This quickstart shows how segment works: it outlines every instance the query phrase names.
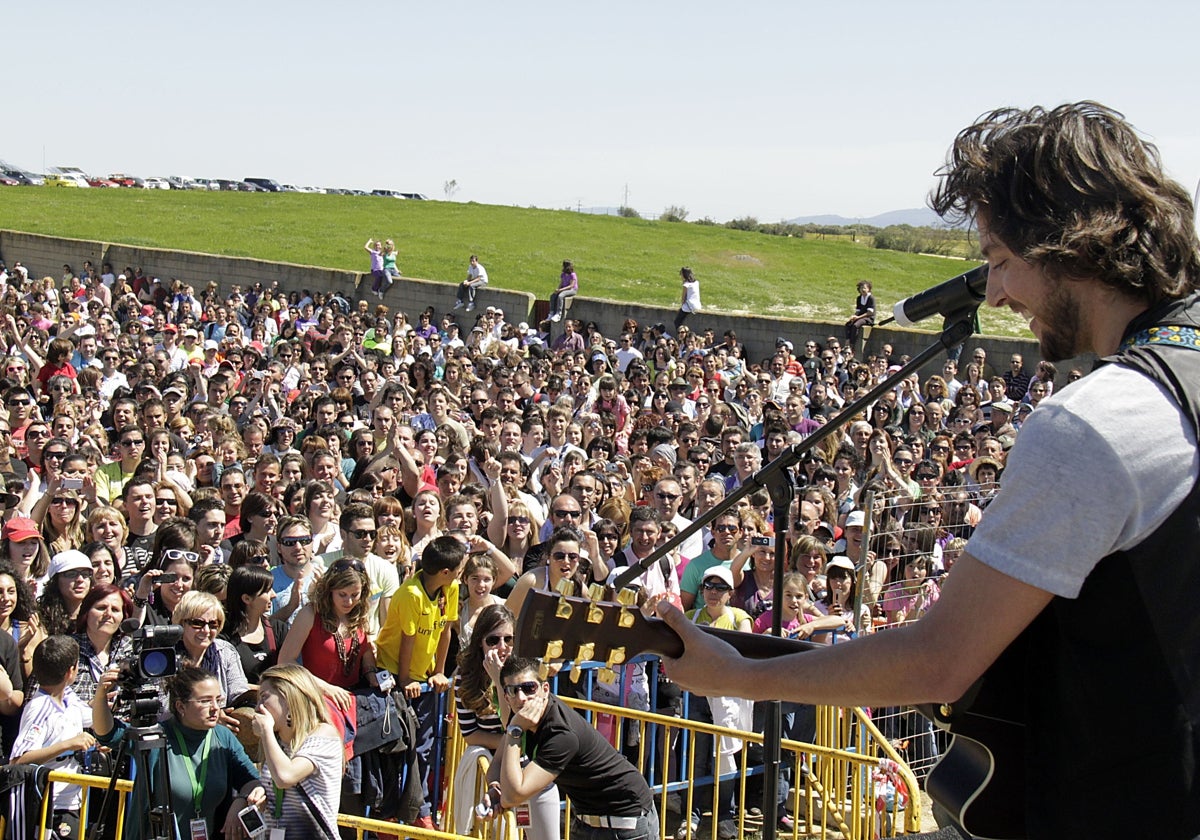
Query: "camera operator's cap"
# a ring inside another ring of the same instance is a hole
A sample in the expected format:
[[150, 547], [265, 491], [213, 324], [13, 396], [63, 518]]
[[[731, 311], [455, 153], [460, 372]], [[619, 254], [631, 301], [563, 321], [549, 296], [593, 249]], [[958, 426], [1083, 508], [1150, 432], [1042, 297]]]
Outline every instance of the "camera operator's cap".
[[22, 542], [32, 539], [40, 539], [41, 535], [36, 523], [28, 517], [13, 517], [4, 523], [2, 531], [3, 538], [10, 542]]
[[734, 587], [733, 575], [731, 569], [719, 564], [706, 570], [703, 574], [703, 580], [707, 580], [715, 577], [727, 584], [730, 588]]
[[69, 549], [54, 555], [50, 563], [48, 574], [51, 579], [58, 573], [74, 570], [92, 570], [92, 565], [88, 556], [82, 552], [74, 549]]
[[856, 571], [854, 564], [847, 556], [839, 555], [830, 559], [825, 568], [824, 572], [827, 576], [831, 569], [837, 568], [844, 569], [852, 574]]
[[844, 527], [848, 528], [853, 527], [865, 527], [865, 513], [860, 510], [852, 510], [847, 516]]

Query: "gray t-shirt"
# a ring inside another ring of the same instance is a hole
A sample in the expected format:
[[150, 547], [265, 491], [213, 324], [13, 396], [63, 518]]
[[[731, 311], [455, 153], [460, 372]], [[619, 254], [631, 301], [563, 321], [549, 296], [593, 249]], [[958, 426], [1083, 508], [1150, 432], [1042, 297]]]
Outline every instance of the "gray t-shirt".
[[990, 567], [1053, 594], [1074, 599], [1096, 563], [1110, 553], [1138, 545], [1167, 519], [1194, 486], [1200, 467], [1195, 434], [1180, 408], [1162, 387], [1142, 373], [1111, 363], [1045, 399], [1023, 424], [1002, 476], [1002, 488], [969, 541], [968, 553]]

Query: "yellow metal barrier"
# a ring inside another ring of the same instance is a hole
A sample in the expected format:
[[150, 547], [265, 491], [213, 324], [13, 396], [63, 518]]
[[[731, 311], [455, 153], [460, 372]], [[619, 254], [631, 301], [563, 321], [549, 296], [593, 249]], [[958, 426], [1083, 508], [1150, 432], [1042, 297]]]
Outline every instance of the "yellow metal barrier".
[[[792, 785], [785, 805], [794, 822], [790, 830], [780, 829], [779, 837], [826, 837], [832, 829], [848, 840], [866, 840], [920, 831], [920, 795], [916, 778], [862, 709], [817, 708], [816, 744], [782, 741], [783, 765], [791, 770]], [[734, 784], [743, 807], [737, 818], [739, 837], [759, 830], [747, 812], [746, 787], [752, 770], [745, 745], [763, 743], [763, 735], [606, 704], [563, 698], [572, 708], [591, 713], [595, 722], [600, 714], [613, 716], [617, 743], [638, 743], [634, 763], [644, 775], [654, 761], [657, 779], [672, 779], [672, 750], [659, 748], [654, 756], [648, 755], [650, 727], [657, 727], [656, 744], [673, 744], [683, 733], [711, 735], [715, 753], [723, 735], [743, 741], [736, 780], [714, 779], [713, 801], [718, 801], [722, 786]], [[477, 757], [474, 789], [458, 792], [454, 780], [467, 746], [450, 715], [448, 730], [441, 825], [452, 830], [457, 809], [474, 808], [486, 788], [488, 758]], [[367, 831], [385, 837], [457, 840], [461, 835], [339, 813], [338, 826], [351, 829], [360, 840]], [[470, 836], [482, 840], [518, 840], [519, 830], [510, 811], [493, 820], [476, 820]], [[877, 774], [883, 759], [894, 762], [892, 769], [909, 794], [907, 803], [877, 809], [877, 802], [887, 804], [888, 790]], [[87, 789], [105, 789], [110, 779], [53, 770], [48, 780], [78, 784]], [[656, 795], [662, 839], [674, 834], [667, 820], [669, 792], [664, 784]], [[695, 799], [693, 784], [680, 791], [680, 811], [690, 815]], [[117, 837], [122, 837], [127, 797], [117, 798]], [[679, 768], [689, 779], [694, 777], [695, 750], [689, 750], [689, 766]], [[124, 795], [132, 790], [131, 781], [119, 779], [115, 788]], [[44, 799], [41, 820], [43, 831], [49, 814], [50, 796]], [[563, 840], [570, 838], [570, 806], [568, 801]], [[87, 825], [88, 796], [84, 796], [80, 825]], [[717, 838], [715, 820], [708, 831], [694, 836]]]

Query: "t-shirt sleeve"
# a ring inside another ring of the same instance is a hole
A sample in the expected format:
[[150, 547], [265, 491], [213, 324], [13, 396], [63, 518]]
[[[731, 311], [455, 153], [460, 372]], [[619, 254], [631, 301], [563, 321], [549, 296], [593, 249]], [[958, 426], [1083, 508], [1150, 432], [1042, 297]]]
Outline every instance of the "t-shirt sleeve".
[[579, 741], [575, 734], [565, 726], [556, 726], [550, 731], [543, 734], [532, 761], [556, 777], [562, 773], [572, 762], [579, 751]]
[[1001, 478], [1001, 488], [967, 545], [970, 554], [985, 564], [1026, 583], [1062, 597], [1075, 598], [1096, 563], [1108, 554], [1135, 546], [1161, 525], [1194, 486], [1200, 462], [1193, 430], [1174, 401], [1159, 384], [1139, 372], [1111, 363], [1043, 402], [1024, 423]]

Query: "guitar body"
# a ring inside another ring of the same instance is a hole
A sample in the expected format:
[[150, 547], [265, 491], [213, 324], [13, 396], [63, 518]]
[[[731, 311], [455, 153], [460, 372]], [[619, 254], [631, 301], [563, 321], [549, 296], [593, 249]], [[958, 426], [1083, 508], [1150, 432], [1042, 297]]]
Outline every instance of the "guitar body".
[[973, 837], [990, 840], [1018, 840], [1025, 837], [1023, 753], [1024, 731], [1019, 724], [972, 716], [968, 712], [952, 730], [953, 738], [950, 747], [930, 773], [925, 784], [926, 791], [957, 825]]
[[942, 705], [922, 704], [917, 710], [953, 736], [950, 747], [931, 771], [925, 783], [926, 792], [963, 831], [982, 840], [1018, 840], [1027, 836], [1025, 813], [1025, 757], [1026, 735], [1024, 720], [1025, 699], [1025, 636], [1020, 636], [958, 703]]

